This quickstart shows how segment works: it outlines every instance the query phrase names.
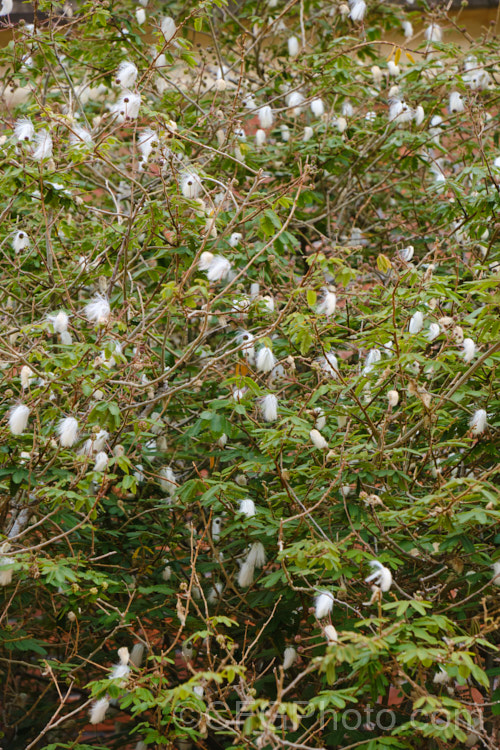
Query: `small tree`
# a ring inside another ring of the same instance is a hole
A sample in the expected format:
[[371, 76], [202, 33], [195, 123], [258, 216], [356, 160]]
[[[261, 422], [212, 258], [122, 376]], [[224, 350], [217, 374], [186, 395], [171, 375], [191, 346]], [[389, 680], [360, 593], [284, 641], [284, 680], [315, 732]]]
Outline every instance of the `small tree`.
[[[13, 38], [3, 50], [2, 288], [1, 561], [2, 725], [8, 748], [251, 747], [431, 748], [498, 745], [498, 488], [498, 271], [499, 267], [498, 44], [491, 30], [476, 41], [460, 30], [460, 13], [387, 4], [253, 1], [237, 7], [216, 2], [164, 7], [106, 0], [79, 4], [36, 3], [34, 24], [12, 27]], [[460, 43], [446, 41], [451, 29], [462, 35]]]

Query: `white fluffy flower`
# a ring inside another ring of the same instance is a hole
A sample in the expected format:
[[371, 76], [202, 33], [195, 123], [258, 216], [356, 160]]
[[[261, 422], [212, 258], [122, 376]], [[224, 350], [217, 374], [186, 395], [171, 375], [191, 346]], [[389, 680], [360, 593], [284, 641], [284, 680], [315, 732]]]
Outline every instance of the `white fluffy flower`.
[[373, 583], [378, 586], [383, 593], [389, 591], [392, 584], [392, 575], [391, 571], [376, 560], [372, 560], [369, 564], [374, 571], [365, 580], [366, 583]]
[[297, 652], [295, 648], [291, 646], [285, 648], [283, 656], [283, 669], [286, 670], [293, 666], [293, 665], [297, 659]]
[[288, 45], [288, 52], [289, 56], [293, 58], [297, 56], [299, 52], [300, 48], [299, 42], [296, 36], [292, 36], [288, 38], [287, 47]]
[[290, 93], [287, 97], [287, 104], [289, 108], [293, 108], [293, 115], [298, 116], [302, 111], [302, 106], [304, 101], [304, 97], [299, 91], [295, 91]]
[[427, 336], [427, 340], [430, 342], [434, 341], [439, 335], [440, 333], [440, 328], [438, 324], [436, 323], [431, 323], [429, 327], [429, 330]]
[[413, 35], [414, 34], [413, 27], [411, 22], [407, 20], [403, 20], [402, 25], [404, 35], [406, 39], [410, 39]]
[[473, 435], [476, 436], [483, 433], [487, 425], [487, 414], [486, 410], [482, 409], [477, 409], [474, 413], [470, 420], [469, 424]]
[[256, 366], [258, 371], [264, 372], [268, 372], [272, 371], [276, 364], [276, 359], [271, 349], [267, 346], [262, 346], [258, 351], [256, 357]]
[[242, 238], [242, 234], [238, 232], [233, 232], [230, 237], [228, 241], [229, 246], [231, 247], [235, 247], [241, 242]]
[[24, 117], [19, 119], [15, 122], [14, 129], [14, 135], [18, 142], [32, 141], [35, 135], [35, 130], [32, 122], [30, 118]]
[[314, 116], [319, 118], [324, 114], [325, 110], [324, 103], [321, 98], [315, 98], [310, 103], [310, 108]]
[[312, 429], [309, 434], [311, 440], [313, 444], [317, 449], [324, 450], [328, 448], [328, 443], [326, 440], [317, 429]]
[[250, 498], [245, 498], [240, 501], [239, 512], [244, 515], [248, 518], [254, 517], [256, 513], [255, 502]]
[[99, 472], [103, 472], [107, 467], [109, 459], [108, 454], [104, 451], [100, 451], [95, 457], [95, 463], [92, 471]]
[[378, 65], [374, 65], [371, 69], [372, 78], [375, 85], [378, 86], [380, 85], [383, 79], [383, 74], [381, 69]]
[[266, 134], [265, 130], [261, 129], [258, 129], [255, 134], [255, 142], [257, 147], [260, 148], [266, 141]]
[[115, 80], [117, 84], [126, 89], [129, 89], [134, 86], [138, 75], [138, 70], [135, 64], [130, 61], [122, 61], [117, 70]]
[[433, 683], [436, 684], [445, 684], [449, 682], [450, 681], [450, 677], [446, 671], [441, 667], [439, 667], [439, 671], [435, 673], [435, 674], [433, 678]]
[[307, 126], [304, 129], [303, 140], [304, 142], [308, 142], [313, 137], [314, 133], [313, 127]]
[[12, 434], [17, 436], [23, 433], [27, 426], [30, 413], [30, 409], [26, 405], [20, 404], [11, 409], [9, 415], [9, 427]]
[[278, 417], [278, 401], [277, 397], [273, 394], [268, 394], [262, 398], [259, 405], [262, 416], [265, 422], [270, 422], [275, 421]]
[[317, 306], [316, 310], [317, 314], [323, 314], [329, 317], [334, 314], [336, 306], [336, 296], [335, 292], [331, 291], [327, 288], [323, 288], [323, 295], [321, 301]]
[[128, 649], [129, 648], [123, 647], [118, 650], [119, 663], [112, 668], [110, 675], [110, 679], [118, 679], [124, 681], [130, 672], [129, 661], [130, 657]]
[[102, 698], [92, 703], [89, 714], [91, 724], [99, 724], [104, 721], [105, 715], [109, 707], [109, 700], [106, 698]]
[[320, 366], [321, 370], [329, 376], [333, 378], [337, 378], [337, 371], [339, 370], [337, 357], [335, 355], [331, 350], [330, 352], [326, 353], [324, 357], [322, 357], [317, 360]]
[[62, 311], [57, 312], [57, 313], [47, 316], [49, 321], [52, 325], [54, 332], [61, 334], [67, 331], [69, 323], [69, 318], [66, 312]]
[[263, 129], [268, 129], [272, 127], [274, 121], [274, 117], [272, 109], [268, 104], [259, 109], [258, 113], [259, 123]]
[[419, 310], [410, 318], [409, 329], [410, 334], [418, 334], [422, 330], [424, 321], [423, 315]]
[[315, 428], [319, 431], [325, 427], [326, 423], [326, 418], [324, 415], [324, 410], [320, 407], [316, 407], [312, 410], [316, 417], [315, 422]]
[[254, 565], [247, 560], [245, 560], [241, 566], [238, 577], [238, 585], [242, 588], [246, 588], [250, 586], [253, 582], [254, 578]]
[[186, 172], [181, 176], [180, 181], [181, 191], [184, 197], [189, 199], [193, 199], [197, 198], [200, 194], [201, 190], [201, 181], [200, 177], [196, 174], [192, 172]]
[[450, 114], [463, 112], [465, 108], [465, 104], [462, 96], [458, 91], [454, 91], [450, 93], [449, 104], [449, 110]]
[[219, 541], [222, 528], [222, 518], [218, 516], [213, 518], [211, 528], [211, 534], [212, 538], [215, 542]]
[[69, 136], [69, 142], [71, 146], [83, 146], [81, 145], [92, 146], [93, 144], [93, 139], [91, 133], [85, 128], [77, 124], [72, 124]]
[[72, 447], [78, 438], [78, 423], [76, 419], [72, 417], [67, 417], [60, 420], [57, 427], [57, 432], [59, 436], [60, 443], [62, 447]]
[[247, 556], [247, 561], [251, 564], [256, 568], [261, 568], [265, 565], [266, 561], [266, 554], [264, 546], [261, 542], [254, 542], [251, 546]]
[[399, 395], [398, 391], [394, 390], [389, 390], [387, 396], [389, 405], [393, 408], [397, 406], [399, 402]]
[[280, 127], [282, 140], [285, 142], [289, 141], [290, 137], [290, 132], [289, 128], [286, 124], [282, 124]]
[[2, 0], [2, 4], [0, 8], [0, 17], [7, 16], [12, 12], [13, 8], [13, 0]]
[[21, 368], [20, 377], [21, 385], [24, 391], [31, 383], [35, 378], [34, 374], [32, 370], [29, 366], [25, 365]]
[[389, 76], [395, 77], [400, 75], [400, 67], [394, 61], [390, 60], [389, 60], [387, 64], [387, 68], [388, 70]]
[[26, 232], [22, 231], [18, 231], [14, 236], [12, 240], [12, 246], [15, 252], [17, 253], [26, 248], [30, 246], [30, 241], [29, 237]]
[[[213, 587], [209, 591], [207, 598], [208, 603], [215, 604], [220, 601], [224, 586], [221, 582], [215, 582]], [[200, 696], [198, 697], [203, 697], [203, 686], [195, 686], [193, 689], [194, 692]], [[197, 692], [201, 690], [201, 695]]]
[[414, 253], [414, 248], [411, 244], [405, 248], [398, 250], [398, 255], [401, 260], [405, 262], [410, 262], [413, 257]]
[[162, 33], [164, 37], [167, 42], [171, 40], [175, 36], [177, 29], [175, 22], [173, 18], [167, 16], [162, 18], [160, 27]]
[[389, 121], [394, 122], [401, 124], [409, 122], [413, 119], [413, 112], [412, 108], [407, 105], [404, 101], [400, 100], [392, 100], [390, 104], [389, 111]]
[[111, 311], [109, 302], [106, 296], [98, 293], [85, 305], [84, 313], [88, 321], [94, 323], [101, 325], [106, 323], [108, 321]]
[[333, 593], [326, 591], [322, 591], [315, 597], [315, 615], [318, 620], [322, 619], [328, 616], [331, 612], [333, 607], [334, 600]]
[[366, 357], [362, 372], [363, 375], [367, 375], [372, 371], [375, 364], [381, 360], [381, 353], [379, 349], [373, 347], [368, 353]]
[[351, 20], [356, 21], [363, 21], [366, 10], [366, 3], [362, 0], [350, 0], [350, 16]]
[[442, 30], [440, 26], [433, 22], [425, 29], [425, 39], [430, 42], [442, 42]]
[[36, 134], [35, 139], [35, 143], [32, 155], [33, 158], [38, 161], [42, 161], [51, 157], [53, 150], [53, 145], [52, 138], [49, 131], [45, 129], [43, 129]]
[[500, 587], [500, 561], [498, 561], [492, 564], [493, 571], [492, 582], [495, 585]]
[[141, 95], [125, 89], [116, 103], [111, 108], [111, 113], [115, 116], [115, 120], [118, 124], [122, 124], [127, 120], [133, 120], [138, 118], [141, 102]]
[[207, 271], [207, 279], [212, 282], [220, 281], [227, 278], [231, 270], [231, 262], [227, 259], [220, 255], [215, 255]]
[[474, 357], [476, 353], [476, 346], [474, 341], [470, 338], [465, 338], [462, 343], [463, 353], [463, 358], [466, 363], [470, 362]]
[[137, 145], [141, 155], [141, 159], [143, 162], [147, 162], [155, 145], [158, 144], [158, 137], [154, 130], [148, 128], [144, 130], [139, 134]]
[[136, 20], [139, 25], [143, 25], [145, 23], [146, 19], [146, 13], [144, 9], [145, 8], [137, 8], [135, 12], [136, 18]]
[[423, 106], [419, 104], [415, 109], [414, 115], [414, 119], [417, 126], [420, 126], [423, 122], [425, 118], [425, 112]]
[[200, 271], [207, 271], [210, 267], [213, 261], [214, 257], [213, 253], [208, 251], [204, 251], [200, 256], [198, 262], [198, 267]]
[[324, 634], [327, 640], [328, 645], [332, 645], [338, 643], [338, 635], [336, 630], [334, 626], [328, 623], [323, 629]]
[[160, 487], [166, 493], [171, 497], [175, 494], [175, 492], [177, 485], [177, 479], [175, 474], [171, 467], [167, 466], [166, 467], [162, 467], [159, 473], [160, 477], [159, 481]]

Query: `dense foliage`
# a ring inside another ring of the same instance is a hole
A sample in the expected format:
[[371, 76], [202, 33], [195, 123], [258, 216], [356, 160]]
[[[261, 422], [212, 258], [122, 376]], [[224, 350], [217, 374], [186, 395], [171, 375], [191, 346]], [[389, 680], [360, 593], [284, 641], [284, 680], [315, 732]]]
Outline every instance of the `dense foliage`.
[[499, 275], [498, 44], [490, 30], [476, 41], [461, 29], [460, 14], [409, 5], [247, 0], [238, 7], [207, 0], [189, 6], [102, 1], [78, 4], [36, 3], [35, 25], [20, 24], [2, 53], [1, 257], [0, 596], [1, 723], [6, 749], [190, 747], [391, 748], [498, 747], [500, 550], [497, 440], [499, 432]]

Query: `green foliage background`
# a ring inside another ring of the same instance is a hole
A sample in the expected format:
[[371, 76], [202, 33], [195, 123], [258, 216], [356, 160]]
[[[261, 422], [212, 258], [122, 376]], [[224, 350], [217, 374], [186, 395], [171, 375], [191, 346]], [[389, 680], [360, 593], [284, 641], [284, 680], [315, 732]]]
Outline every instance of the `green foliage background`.
[[[354, 23], [330, 2], [251, 3], [236, 8], [218, 3], [151, 5], [141, 27], [130, 2], [91, 2], [62, 17], [62, 3], [37, 3], [36, 31], [19, 25], [0, 57], [4, 71], [0, 241], [2, 373], [0, 447], [0, 527], [4, 542], [1, 572], [12, 571], [12, 581], [1, 588], [0, 659], [4, 743], [10, 748], [187, 747], [291, 747], [430, 748], [498, 745], [498, 596], [491, 565], [500, 559], [498, 472], [499, 246], [498, 43], [491, 33], [459, 44], [445, 41], [457, 14], [370, 2], [364, 24]], [[108, 109], [119, 96], [115, 70], [123, 59], [135, 62], [142, 101], [138, 118], [118, 123]], [[24, 115], [52, 134], [53, 155], [39, 162], [13, 137], [14, 122]], [[378, 706], [394, 711], [394, 727], [342, 725], [343, 709]], [[143, 643], [145, 655], [123, 684], [108, 675], [119, 647]], [[331, 591], [338, 642], [329, 646], [313, 608], [317, 592]], [[279, 364], [269, 375], [246, 356], [241, 329], [271, 348]], [[211, 284], [197, 262], [206, 250], [229, 259], [235, 275]], [[255, 542], [264, 545], [267, 561], [248, 588], [238, 585], [240, 567]], [[426, 112], [423, 124], [388, 122], [389, 99], [398, 96]], [[90, 727], [87, 714], [90, 700], [108, 695], [119, 725]], [[375, 558], [392, 570], [391, 591], [374, 595], [365, 581]], [[81, 446], [103, 429], [109, 466], [99, 473]], [[112, 314], [102, 326], [87, 321], [83, 308], [97, 292], [108, 297]], [[81, 435], [74, 447], [60, 447], [56, 425], [65, 416], [77, 417]], [[9, 410], [20, 402], [31, 408], [27, 430], [18, 437], [8, 431]], [[62, 309], [69, 314], [72, 344], [62, 344], [46, 316]], [[275, 113], [264, 146], [256, 146], [257, 108], [268, 103]], [[139, 161], [138, 138], [147, 126], [160, 140], [146, 166]], [[187, 169], [201, 176], [201, 201], [183, 196], [182, 179]], [[415, 22], [415, 40], [382, 45], [405, 19]], [[278, 420], [265, 423], [258, 404], [268, 392], [278, 397]], [[317, 311], [325, 284], [336, 290], [337, 308], [330, 318]], [[318, 450], [309, 437], [321, 408], [328, 450]], [[463, 71], [472, 66], [489, 73], [489, 85], [472, 89]], [[422, 31], [432, 19], [444, 27], [444, 42], [426, 43]], [[164, 15], [176, 17], [176, 40], [165, 40], [158, 26]], [[475, 436], [469, 422], [477, 409], [487, 410], [488, 427]], [[91, 129], [92, 144], [71, 145], [76, 124]], [[456, 89], [464, 96], [464, 112], [448, 112], [448, 94]], [[318, 360], [333, 351], [339, 371], [330, 378]], [[296, 89], [306, 98], [300, 113], [289, 107], [285, 96]], [[28, 233], [31, 244], [17, 253], [11, 244], [17, 230]], [[469, 363], [463, 357], [463, 337], [473, 339], [478, 351]], [[238, 511], [242, 499], [253, 499], [257, 513], [250, 519]], [[425, 317], [422, 331], [409, 333], [409, 321], [417, 310]], [[294, 59], [287, 54], [287, 38], [294, 33], [302, 50]], [[285, 647], [297, 650], [293, 667], [281, 669]], [[308, 103], [321, 96], [326, 114], [315, 118]], [[387, 55], [400, 64], [399, 76], [387, 77]], [[373, 348], [382, 356], [368, 373], [364, 361]], [[160, 473], [167, 466], [176, 474], [174, 490]], [[33, 370], [28, 388], [21, 384], [21, 367]], [[411, 244], [415, 254], [407, 263], [398, 252]], [[429, 324], [440, 325], [438, 338], [428, 341]], [[399, 393], [398, 406], [388, 407], [388, 391]], [[225, 84], [217, 83], [217, 69], [223, 61]], [[382, 69], [382, 83], [374, 81], [373, 65]]]

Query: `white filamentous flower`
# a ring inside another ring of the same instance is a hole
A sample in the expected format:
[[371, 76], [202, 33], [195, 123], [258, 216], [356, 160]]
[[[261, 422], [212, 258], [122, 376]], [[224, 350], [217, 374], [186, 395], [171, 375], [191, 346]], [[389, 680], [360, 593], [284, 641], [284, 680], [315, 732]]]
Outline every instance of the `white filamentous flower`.
[[328, 443], [326, 440], [317, 429], [312, 429], [309, 434], [311, 440], [313, 444], [317, 449], [322, 450], [326, 450], [328, 447]]
[[495, 586], [499, 586], [500, 588], [500, 561], [496, 562], [492, 564], [493, 571], [492, 582]]
[[160, 27], [162, 33], [164, 37], [167, 42], [171, 40], [175, 36], [177, 29], [175, 22], [173, 18], [167, 16], [162, 18]]
[[115, 116], [115, 120], [118, 124], [122, 124], [127, 120], [133, 120], [138, 118], [141, 102], [141, 95], [128, 90], [124, 90], [116, 103], [111, 108], [111, 113]]
[[95, 463], [93, 469], [93, 471], [101, 473], [106, 470], [108, 463], [109, 459], [108, 454], [104, 451], [100, 451], [95, 457]]
[[293, 666], [293, 665], [297, 659], [297, 651], [293, 646], [289, 646], [285, 648], [283, 655], [283, 669], [286, 670]]
[[333, 594], [327, 591], [322, 591], [315, 597], [315, 613], [316, 619], [320, 620], [328, 616], [331, 612], [333, 607], [334, 599]]
[[137, 8], [135, 12], [136, 18], [136, 20], [139, 25], [143, 25], [145, 23], [146, 19], [146, 13], [144, 9], [145, 8]]
[[[387, 64], [388, 74], [393, 77], [399, 76], [401, 71], [399, 65], [397, 65], [394, 61], [390, 60], [389, 60]], [[396, 87], [398, 92], [399, 94], [399, 89], [400, 88]]]
[[231, 262], [221, 255], [215, 255], [207, 271], [207, 279], [212, 282], [221, 281], [228, 277], [231, 271]]
[[345, 99], [342, 104], [342, 109], [341, 107], [342, 114], [345, 118], [349, 118], [353, 116], [354, 112], [354, 109], [352, 104], [349, 99]]
[[100, 325], [104, 324], [108, 321], [111, 311], [109, 302], [105, 295], [97, 293], [86, 305], [84, 309], [84, 313], [88, 321]]
[[312, 410], [316, 417], [315, 422], [315, 428], [320, 431], [325, 427], [326, 423], [326, 418], [324, 415], [324, 410], [320, 407], [316, 407]]
[[403, 32], [406, 39], [410, 39], [413, 35], [414, 34], [413, 27], [411, 22], [405, 19], [402, 23]]
[[13, 0], [2, 0], [2, 4], [0, 8], [0, 17], [7, 16], [12, 12], [13, 8]]
[[128, 649], [129, 648], [123, 647], [118, 650], [119, 663], [112, 668], [110, 675], [110, 679], [116, 679], [124, 682], [130, 672], [129, 661], [130, 657]]
[[25, 365], [21, 368], [20, 375], [20, 379], [23, 390], [27, 389], [32, 381], [34, 380], [34, 374], [32, 370], [29, 366]]
[[327, 353], [322, 357], [317, 360], [319, 364], [322, 371], [332, 378], [336, 378], [338, 377], [337, 373], [339, 369], [336, 355], [331, 351]]
[[19, 119], [15, 122], [14, 129], [14, 135], [18, 142], [32, 141], [35, 135], [35, 130], [32, 122], [30, 118], [24, 117]]
[[474, 341], [470, 338], [465, 338], [462, 343], [463, 354], [463, 358], [466, 363], [470, 362], [474, 357], [476, 353], [476, 345]]
[[393, 408], [397, 406], [399, 402], [399, 395], [397, 391], [395, 390], [389, 390], [387, 395], [389, 406]]
[[143, 162], [147, 162], [155, 145], [159, 142], [157, 134], [150, 128], [143, 130], [139, 135], [137, 144], [141, 155], [141, 159]]
[[66, 312], [60, 310], [57, 314], [49, 315], [47, 317], [49, 321], [52, 325], [54, 332], [61, 334], [67, 331], [69, 323], [69, 318]]
[[246, 588], [250, 586], [253, 582], [254, 578], [254, 565], [247, 560], [241, 565], [238, 577], [238, 585], [242, 588]]
[[413, 110], [404, 101], [397, 99], [393, 99], [390, 103], [388, 120], [391, 122], [396, 122], [400, 124], [411, 122], [413, 118]]
[[198, 267], [200, 271], [208, 271], [213, 261], [214, 257], [213, 253], [208, 251], [204, 251], [200, 256], [198, 262]]
[[242, 234], [238, 232], [233, 232], [230, 236], [228, 243], [230, 247], [235, 247], [241, 242], [242, 238]]
[[60, 420], [57, 427], [57, 432], [59, 436], [60, 443], [62, 447], [72, 447], [78, 438], [78, 423], [76, 419], [72, 417], [67, 417]]
[[307, 125], [304, 129], [303, 140], [304, 142], [308, 142], [314, 135], [314, 131], [312, 127], [308, 126]]
[[409, 329], [410, 334], [418, 334], [422, 329], [424, 321], [423, 315], [419, 310], [410, 318]]
[[415, 109], [415, 112], [414, 117], [416, 125], [419, 126], [424, 122], [425, 116], [425, 112], [423, 106], [419, 104]]
[[22, 231], [18, 231], [14, 236], [12, 240], [12, 246], [15, 252], [17, 253], [26, 248], [29, 247], [30, 243], [29, 237], [26, 232]]
[[266, 561], [266, 554], [264, 546], [261, 542], [254, 542], [251, 546], [247, 556], [247, 561], [251, 564], [256, 568], [261, 568], [265, 565]]
[[372, 560], [369, 564], [374, 571], [365, 580], [366, 583], [373, 583], [383, 592], [388, 592], [392, 584], [392, 575], [391, 571], [376, 560]]
[[300, 48], [299, 42], [296, 36], [290, 36], [287, 43], [289, 56], [293, 58], [299, 54]]
[[258, 129], [255, 134], [255, 143], [258, 148], [259, 148], [265, 144], [266, 140], [266, 134], [265, 130], [261, 129]]
[[350, 0], [350, 16], [351, 20], [356, 21], [363, 21], [367, 6], [364, 0]]
[[331, 291], [327, 288], [323, 288], [323, 296], [320, 303], [317, 305], [316, 310], [317, 314], [324, 314], [327, 318], [334, 314], [336, 306], [336, 296], [335, 292]]
[[450, 93], [449, 104], [449, 110], [450, 114], [458, 113], [463, 112], [465, 108], [465, 104], [462, 96], [458, 91], [454, 91]]
[[141, 643], [136, 643], [132, 648], [130, 655], [130, 663], [134, 666], [138, 668], [141, 666], [145, 649], [144, 645]]
[[427, 340], [430, 342], [434, 341], [439, 335], [440, 333], [440, 328], [438, 324], [436, 323], [431, 323], [429, 327], [429, 330], [427, 336]]
[[197, 198], [200, 194], [201, 190], [201, 182], [200, 177], [196, 174], [192, 172], [186, 172], [181, 176], [180, 181], [181, 191], [184, 197], [189, 199], [193, 199]]
[[115, 82], [123, 88], [125, 89], [129, 89], [134, 86], [138, 75], [138, 70], [135, 64], [130, 61], [122, 61], [119, 66], [116, 73]]
[[371, 69], [372, 78], [375, 85], [378, 86], [380, 85], [383, 79], [383, 74], [381, 69], [378, 65], [374, 65]]
[[53, 150], [53, 145], [52, 138], [49, 131], [45, 129], [43, 129], [36, 134], [35, 139], [35, 145], [32, 154], [33, 159], [37, 161], [42, 161], [51, 157]]
[[413, 257], [414, 253], [414, 248], [411, 244], [405, 248], [398, 250], [398, 255], [401, 260], [405, 262], [410, 262]]
[[276, 359], [271, 349], [266, 346], [262, 346], [258, 351], [256, 357], [256, 366], [258, 371], [264, 372], [268, 372], [272, 371], [276, 364]]
[[161, 469], [159, 473], [160, 477], [159, 483], [162, 490], [168, 494], [171, 498], [174, 495], [177, 487], [177, 479], [175, 474], [171, 467], [167, 466]]
[[277, 397], [273, 394], [268, 394], [264, 396], [260, 402], [260, 411], [265, 422], [272, 422], [278, 419], [278, 401]]
[[433, 678], [433, 683], [436, 684], [445, 684], [449, 682], [450, 681], [450, 677], [446, 671], [441, 667], [439, 667], [439, 671], [435, 673], [435, 674]]
[[440, 26], [433, 22], [425, 29], [425, 39], [430, 42], [442, 42], [442, 30]]
[[324, 103], [321, 98], [315, 98], [310, 103], [310, 108], [314, 116], [319, 118], [324, 114], [325, 110]]
[[109, 707], [109, 700], [106, 698], [102, 698], [92, 703], [89, 714], [91, 724], [99, 724], [104, 721], [105, 715]]
[[302, 106], [304, 101], [304, 97], [299, 91], [295, 91], [290, 93], [287, 97], [287, 104], [289, 108], [293, 108], [293, 116], [299, 116], [302, 111]]
[[240, 501], [239, 512], [244, 515], [248, 518], [254, 517], [256, 513], [255, 502], [250, 498], [245, 498]]
[[30, 409], [26, 405], [20, 404], [11, 409], [9, 416], [9, 427], [12, 434], [17, 436], [23, 433], [27, 426], [30, 413]]
[[334, 626], [329, 624], [324, 627], [323, 631], [329, 645], [337, 644], [338, 640], [338, 635], [336, 630]]
[[473, 435], [476, 436], [483, 433], [487, 425], [487, 414], [486, 410], [482, 409], [477, 409], [474, 413], [470, 420], [469, 424]]
[[372, 371], [375, 364], [381, 360], [381, 353], [379, 349], [373, 348], [367, 354], [362, 372], [363, 375], [367, 375]]
[[274, 121], [274, 117], [272, 109], [269, 105], [265, 105], [258, 111], [258, 115], [260, 126], [264, 129], [268, 129], [272, 127]]
[[83, 146], [81, 145], [92, 146], [93, 144], [93, 139], [91, 133], [85, 128], [81, 126], [76, 124], [71, 124], [71, 130], [69, 136], [69, 142], [71, 146]]

